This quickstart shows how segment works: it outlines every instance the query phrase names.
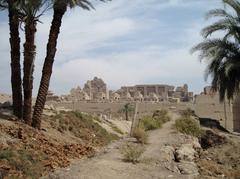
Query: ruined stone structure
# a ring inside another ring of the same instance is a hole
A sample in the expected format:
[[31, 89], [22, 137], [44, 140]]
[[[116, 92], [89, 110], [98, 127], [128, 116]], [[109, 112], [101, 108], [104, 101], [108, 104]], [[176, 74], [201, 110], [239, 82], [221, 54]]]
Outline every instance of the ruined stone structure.
[[60, 101], [60, 100], [59, 96], [55, 95], [52, 91], [48, 91], [46, 99], [48, 101]]
[[[157, 85], [144, 85], [128, 86], [124, 86], [120, 89], [116, 91], [111, 91], [113, 90], [108, 91], [106, 83], [100, 78], [94, 77], [94, 79], [86, 82], [82, 90], [79, 86], [70, 90], [70, 94], [61, 96], [60, 100], [67, 101], [96, 101], [94, 102], [103, 101], [107, 101], [114, 102], [125, 101], [154, 102], [168, 101], [173, 102], [183, 102], [192, 101], [193, 97], [193, 93], [188, 91], [188, 86], [185, 84], [184, 86], [175, 88], [174, 86], [155, 84]], [[53, 94], [49, 94], [49, 99], [52, 98]]]
[[87, 81], [85, 85], [84, 86], [83, 91], [87, 93], [90, 98], [90, 100], [108, 100], [109, 98], [109, 94], [107, 88], [107, 86], [102, 79], [95, 77], [93, 78], [95, 79]]
[[206, 120], [217, 120], [220, 124], [222, 126], [227, 129], [227, 130], [236, 132], [240, 132], [240, 96], [236, 97], [234, 101], [230, 102], [231, 101], [226, 100], [222, 103], [220, 103], [219, 99], [219, 95], [218, 93], [214, 94], [211, 92], [211, 87], [204, 87], [204, 92], [199, 95], [196, 95], [194, 103], [194, 109], [197, 116]]
[[188, 87], [186, 84], [182, 87], [177, 87], [175, 91], [174, 90], [175, 86], [163, 85], [143, 85], [129, 86], [125, 86], [123, 87], [119, 90], [117, 92], [121, 97], [121, 99], [125, 99], [137, 101], [150, 101], [157, 102], [164, 101], [179, 102], [192, 101], [193, 99], [193, 94], [192, 92], [188, 92]]
[[74, 88], [70, 90], [70, 95], [67, 96], [69, 102], [70, 101], [79, 101], [90, 100], [90, 96], [78, 86], [77, 88]]

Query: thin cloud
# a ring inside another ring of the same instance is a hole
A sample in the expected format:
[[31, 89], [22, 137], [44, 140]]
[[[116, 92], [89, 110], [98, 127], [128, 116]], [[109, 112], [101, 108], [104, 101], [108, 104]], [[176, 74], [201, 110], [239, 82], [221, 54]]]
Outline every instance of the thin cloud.
[[[201, 91], [204, 84], [203, 77], [204, 65], [199, 63], [196, 56], [189, 55], [189, 49], [201, 40], [199, 33], [200, 29], [205, 26], [204, 13], [209, 9], [215, 8], [222, 4], [217, 0], [207, 1], [185, 0], [147, 0], [137, 0], [133, 1], [125, 0], [115, 0], [108, 3], [96, 3], [96, 11], [84, 11], [79, 8], [68, 11], [63, 20], [61, 31], [59, 38], [53, 73], [53, 77], [51, 81], [51, 89], [58, 93], [67, 93], [71, 87], [78, 85], [83, 85], [85, 81], [96, 76], [103, 78], [108, 84], [110, 88], [116, 89], [123, 85], [131, 85], [139, 83], [168, 83], [173, 85], [177, 85], [187, 82], [195, 92]], [[0, 33], [3, 34], [0, 43], [0, 51], [2, 59], [0, 70], [0, 91], [11, 93], [10, 82], [10, 74], [9, 32], [7, 18], [0, 25]], [[41, 70], [46, 52], [46, 46], [52, 15], [50, 11], [46, 16], [42, 17], [43, 24], [38, 24], [38, 29], [36, 38], [37, 42], [37, 54], [36, 61], [34, 90], [36, 93], [41, 75]], [[8, 15], [1, 13], [0, 17]], [[23, 43], [24, 37], [21, 31]]]

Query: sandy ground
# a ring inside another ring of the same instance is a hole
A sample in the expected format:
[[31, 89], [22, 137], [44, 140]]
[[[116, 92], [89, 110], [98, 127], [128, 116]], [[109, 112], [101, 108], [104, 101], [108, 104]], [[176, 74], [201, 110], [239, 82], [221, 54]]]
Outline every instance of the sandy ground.
[[[101, 153], [94, 157], [89, 159], [77, 160], [72, 163], [68, 168], [55, 170], [55, 172], [43, 178], [62, 179], [113, 179], [136, 179], [163, 178], [190, 178], [187, 176], [174, 173], [166, 169], [160, 162], [161, 158], [161, 154], [160, 150], [162, 146], [169, 145], [177, 144], [180, 140], [177, 134], [173, 131], [172, 126], [174, 119], [164, 125], [162, 129], [156, 130], [149, 133], [149, 142], [146, 146], [146, 150], [143, 155], [139, 164], [135, 164], [124, 162], [120, 150], [121, 146], [127, 142], [134, 140], [131, 138], [125, 138], [110, 145]], [[176, 115], [173, 115], [173, 118], [176, 119]]]
[[11, 101], [11, 96], [6, 94], [0, 93], [0, 103], [3, 103], [7, 101]]

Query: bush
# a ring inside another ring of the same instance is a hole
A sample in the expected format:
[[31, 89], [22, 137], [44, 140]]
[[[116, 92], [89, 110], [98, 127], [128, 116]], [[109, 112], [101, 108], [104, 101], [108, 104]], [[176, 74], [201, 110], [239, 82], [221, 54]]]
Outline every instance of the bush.
[[145, 129], [146, 130], [152, 130], [157, 129], [162, 127], [162, 123], [156, 120], [151, 117], [147, 116], [144, 117], [144, 118], [140, 120], [140, 127]]
[[174, 125], [177, 131], [178, 131], [185, 134], [191, 135], [197, 137], [201, 136], [202, 132], [202, 131], [198, 122], [194, 119], [190, 117], [183, 116], [181, 117], [175, 121], [175, 125]]
[[153, 116], [152, 117], [148, 116], [143, 117], [140, 122], [140, 127], [144, 128], [146, 130], [152, 130], [156, 129], [161, 128], [163, 124], [171, 120], [170, 116], [168, 115], [168, 111], [166, 110], [156, 110], [153, 114]]
[[[46, 160], [47, 159], [46, 154], [39, 152], [37, 153], [33, 151], [29, 150], [22, 150], [8, 149], [4, 149], [0, 151], [0, 160], [4, 160], [6, 161], [8, 166], [10, 166], [13, 170], [20, 171], [21, 171], [25, 178], [40, 178], [42, 175], [44, 171], [44, 160]], [[14, 177], [15, 176], [11, 177], [14, 178]]]
[[127, 144], [121, 148], [121, 152], [123, 156], [124, 160], [125, 161], [127, 162], [138, 163], [140, 158], [144, 151], [145, 150], [143, 146], [135, 145], [131, 144]]
[[195, 111], [190, 108], [187, 108], [187, 109], [180, 112], [181, 116], [186, 117], [196, 116], [194, 112]]
[[148, 136], [144, 129], [140, 128], [136, 128], [133, 132], [133, 137], [136, 138], [137, 142], [139, 143], [146, 144], [148, 140]]
[[115, 132], [120, 134], [123, 135], [125, 133], [115, 125], [114, 124], [110, 124], [111, 127], [114, 132], [115, 130]]
[[[114, 134], [109, 133], [96, 122], [96, 118], [90, 115], [81, 113], [76, 111], [74, 112], [62, 112], [59, 114], [55, 116], [51, 117], [50, 122], [51, 126], [59, 131], [63, 133], [65, 132], [69, 132], [75, 136], [82, 139], [83, 140], [87, 141], [91, 140], [95, 144], [103, 145], [107, 144], [113, 140], [119, 139], [118, 138], [118, 136]], [[91, 136], [95, 136], [96, 137], [91, 137]]]
[[163, 109], [161, 110], [157, 110], [154, 112], [152, 117], [154, 117], [152, 118], [158, 121], [162, 124], [167, 122], [171, 120], [170, 116], [169, 115], [167, 110]]

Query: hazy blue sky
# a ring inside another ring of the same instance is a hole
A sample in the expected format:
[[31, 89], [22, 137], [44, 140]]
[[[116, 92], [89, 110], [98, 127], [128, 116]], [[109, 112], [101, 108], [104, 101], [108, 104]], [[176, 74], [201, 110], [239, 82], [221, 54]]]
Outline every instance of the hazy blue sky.
[[[191, 47], [201, 41], [200, 30], [209, 23], [204, 16], [208, 10], [222, 6], [221, 0], [112, 0], [112, 2], [106, 3], [99, 3], [95, 5], [96, 10], [88, 12], [78, 8], [68, 11], [64, 18], [60, 36], [58, 42], [58, 47], [50, 89], [59, 94], [68, 92], [73, 87], [79, 85], [82, 87], [86, 80], [91, 79], [95, 76], [101, 77], [108, 85], [109, 89], [117, 89], [124, 85], [145, 84], [159, 83], [162, 84], [169, 84], [177, 86], [187, 82], [191, 90], [195, 92], [200, 92], [206, 83], [204, 81], [204, 73], [205, 65], [199, 61], [196, 55], [191, 55], [189, 51]], [[0, 35], [1, 33], [0, 48], [1, 61], [0, 70], [0, 92], [11, 93], [10, 78], [9, 31], [7, 15], [6, 12], [0, 12]], [[52, 15], [51, 10], [40, 19], [44, 24], [38, 24], [38, 29], [36, 38], [37, 44], [37, 54], [36, 59], [34, 92], [38, 88], [42, 65], [45, 55], [46, 44]]]

